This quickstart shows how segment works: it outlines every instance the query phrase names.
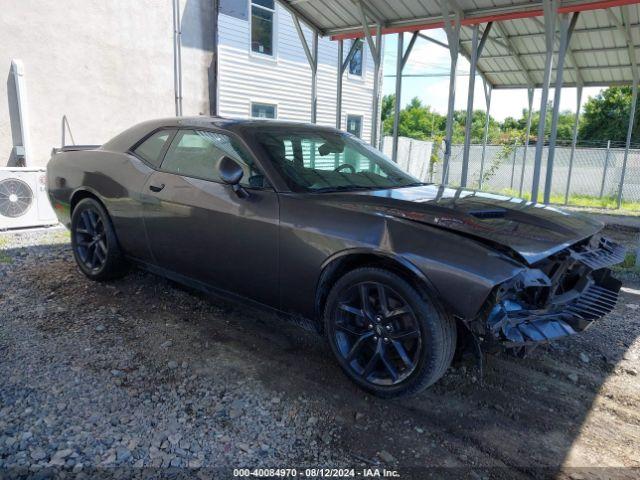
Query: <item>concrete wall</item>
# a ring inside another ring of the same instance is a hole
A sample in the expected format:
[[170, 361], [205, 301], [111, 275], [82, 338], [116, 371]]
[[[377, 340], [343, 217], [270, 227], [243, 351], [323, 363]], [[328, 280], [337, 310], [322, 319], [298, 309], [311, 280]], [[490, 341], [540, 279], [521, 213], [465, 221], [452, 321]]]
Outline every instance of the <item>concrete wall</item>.
[[[12, 59], [20, 59], [24, 63], [32, 156], [28, 166], [46, 166], [52, 148], [61, 146], [63, 115], [67, 117], [76, 144], [101, 144], [129, 126], [147, 119], [174, 115], [173, 39], [172, 0], [12, 0], [2, 6], [0, 18], [0, 101], [0, 167], [16, 165], [12, 153], [14, 145], [21, 145], [15, 90], [10, 68]], [[251, 101], [277, 103], [279, 120], [310, 121], [310, 69], [290, 15], [278, 5], [276, 19], [276, 57], [270, 60], [251, 55], [249, 45], [249, 21], [222, 14], [219, 18], [219, 113], [225, 117], [249, 117]], [[209, 115], [213, 84], [210, 80], [213, 58], [215, 0], [181, 0], [182, 35], [183, 115]], [[363, 78], [344, 76], [342, 125], [345, 129], [348, 114], [363, 115], [362, 138], [370, 139], [371, 109], [373, 86], [373, 61], [366, 45]], [[320, 124], [335, 126], [337, 43], [321, 37], [319, 45], [318, 120]], [[249, 0], [233, 0], [243, 8], [248, 7]], [[345, 56], [349, 46], [345, 41]], [[310, 40], [310, 31], [304, 30]]]
[[[250, 102], [263, 102], [277, 105], [277, 116], [279, 120], [310, 121], [310, 103], [311, 75], [309, 65], [289, 12], [276, 3], [276, 47], [273, 59], [253, 54], [250, 49], [249, 16], [242, 15], [232, 16], [221, 13], [219, 20], [219, 80], [220, 115], [244, 118], [250, 116]], [[363, 77], [352, 77], [345, 73], [343, 83], [342, 127], [346, 130], [346, 117], [350, 114], [363, 116], [362, 139], [370, 139], [372, 97], [373, 93], [373, 60], [366, 44]], [[335, 126], [338, 43], [326, 38], [320, 38], [319, 45], [318, 93], [318, 124]], [[303, 26], [306, 38], [311, 41], [311, 32]], [[345, 41], [345, 57], [350, 43]]]
[[[66, 114], [76, 143], [101, 144], [128, 126], [150, 118], [174, 115], [173, 45], [172, 5], [170, 0], [64, 0], [15, 0], [3, 3], [0, 22], [0, 166], [11, 165], [14, 160], [11, 156], [13, 146], [20, 141], [14, 90], [10, 67], [12, 58], [22, 59], [24, 65], [27, 89], [32, 158], [30, 166], [44, 166], [48, 160], [51, 148], [61, 144], [61, 119]], [[208, 71], [212, 61], [213, 27], [213, 2], [209, 0], [182, 0], [183, 44], [183, 114], [188, 115], [209, 114], [209, 92]]]

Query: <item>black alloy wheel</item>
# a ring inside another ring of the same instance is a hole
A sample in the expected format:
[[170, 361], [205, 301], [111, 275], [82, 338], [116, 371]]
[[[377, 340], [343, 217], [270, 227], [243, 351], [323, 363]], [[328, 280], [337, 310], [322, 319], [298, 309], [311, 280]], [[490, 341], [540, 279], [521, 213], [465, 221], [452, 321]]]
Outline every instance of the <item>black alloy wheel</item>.
[[366, 267], [351, 271], [338, 280], [330, 292], [325, 307], [325, 330], [332, 350], [345, 373], [359, 386], [376, 395], [387, 398], [415, 393], [429, 386], [439, 379], [450, 365], [455, 350], [456, 338], [456, 325], [452, 317], [446, 314], [440, 306], [423, 291], [417, 289], [404, 278], [388, 270]]
[[386, 285], [376, 282], [362, 282], [345, 290], [338, 300], [338, 310], [335, 320], [335, 341], [342, 356], [351, 369], [364, 380], [375, 385], [394, 385], [403, 381], [415, 370], [422, 346], [421, 334], [416, 317], [408, 303], [396, 292]]
[[89, 278], [93, 280], [105, 280], [119, 277], [125, 273], [126, 265], [117, 240], [110, 218], [104, 207], [95, 198], [85, 198], [76, 205], [72, 213], [71, 226], [71, 240], [74, 256], [81, 271]]
[[106, 262], [108, 251], [107, 241], [104, 223], [98, 212], [90, 207], [81, 212], [79, 221], [74, 233], [76, 247], [81, 261], [89, 271], [96, 272], [103, 268]]

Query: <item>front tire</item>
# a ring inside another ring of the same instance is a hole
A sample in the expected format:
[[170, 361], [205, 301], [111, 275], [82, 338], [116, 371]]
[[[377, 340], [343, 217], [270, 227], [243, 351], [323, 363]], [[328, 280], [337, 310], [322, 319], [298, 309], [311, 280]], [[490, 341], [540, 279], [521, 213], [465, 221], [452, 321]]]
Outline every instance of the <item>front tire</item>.
[[349, 272], [337, 281], [328, 297], [324, 313], [325, 330], [331, 347], [341, 367], [353, 382], [365, 390], [380, 397], [389, 398], [417, 393], [436, 382], [445, 373], [453, 358], [456, 342], [456, 326], [454, 320], [439, 307], [436, 302], [417, 290], [404, 279], [391, 271], [377, 268], [361, 268]]
[[126, 264], [119, 247], [115, 233], [108, 214], [102, 205], [96, 200], [92, 198], [85, 198], [79, 202], [73, 211], [71, 222], [71, 241], [74, 257], [80, 269], [89, 279], [99, 281], [112, 279], [120, 277], [126, 273]]

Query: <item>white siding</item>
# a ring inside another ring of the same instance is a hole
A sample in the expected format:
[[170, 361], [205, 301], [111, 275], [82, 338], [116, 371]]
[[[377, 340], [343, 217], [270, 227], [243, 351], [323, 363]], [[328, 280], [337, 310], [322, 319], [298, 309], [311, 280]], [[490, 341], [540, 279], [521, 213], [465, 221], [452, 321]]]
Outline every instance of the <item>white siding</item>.
[[[219, 115], [240, 118], [250, 117], [250, 102], [257, 102], [277, 104], [277, 119], [310, 122], [310, 101], [311, 75], [308, 62], [289, 13], [276, 3], [275, 52], [274, 58], [267, 58], [251, 53], [249, 44], [250, 22], [222, 14], [219, 18]], [[343, 83], [342, 127], [346, 129], [346, 118], [348, 114], [363, 115], [362, 138], [368, 141], [370, 137], [372, 96], [373, 92], [373, 60], [366, 45], [363, 79], [351, 77], [345, 72]], [[338, 43], [326, 38], [320, 38], [319, 46], [318, 93], [318, 124], [335, 126], [337, 66]], [[311, 33], [303, 27], [306, 37], [311, 41]], [[345, 57], [348, 50], [348, 42], [345, 42]]]

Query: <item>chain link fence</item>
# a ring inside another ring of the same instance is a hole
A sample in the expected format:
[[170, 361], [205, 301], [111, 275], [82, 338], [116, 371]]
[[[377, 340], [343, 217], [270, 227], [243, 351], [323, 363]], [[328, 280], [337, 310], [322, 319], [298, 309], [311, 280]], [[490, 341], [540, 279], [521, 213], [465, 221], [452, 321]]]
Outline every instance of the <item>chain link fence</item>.
[[[556, 146], [551, 191], [552, 203], [564, 203], [566, 197], [570, 205], [575, 197], [611, 198], [617, 196], [621, 181], [623, 185], [622, 199], [627, 202], [640, 202], [640, 145], [632, 145], [628, 155], [625, 178], [621, 179], [624, 156], [624, 147], [607, 141], [577, 145], [571, 166], [571, 146], [561, 145]], [[527, 196], [531, 192], [536, 145], [532, 144], [527, 147], [515, 143], [511, 145], [471, 145], [469, 157], [468, 186], [486, 191], [515, 193], [520, 196]], [[430, 142], [400, 137], [398, 151], [398, 162], [400, 166], [425, 182], [440, 183], [442, 178], [443, 153], [441, 147]], [[461, 178], [463, 145], [453, 145], [450, 159], [449, 174], [449, 185], [458, 186]], [[548, 151], [548, 147], [544, 147], [541, 164], [540, 195], [544, 189]], [[384, 152], [391, 157], [392, 145], [392, 136], [384, 137]]]

